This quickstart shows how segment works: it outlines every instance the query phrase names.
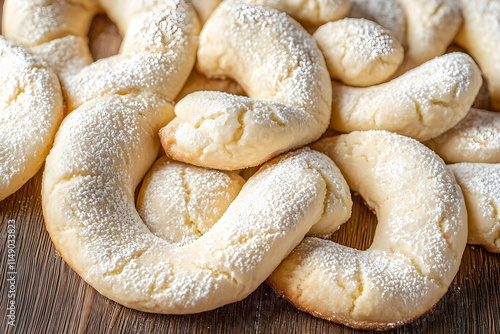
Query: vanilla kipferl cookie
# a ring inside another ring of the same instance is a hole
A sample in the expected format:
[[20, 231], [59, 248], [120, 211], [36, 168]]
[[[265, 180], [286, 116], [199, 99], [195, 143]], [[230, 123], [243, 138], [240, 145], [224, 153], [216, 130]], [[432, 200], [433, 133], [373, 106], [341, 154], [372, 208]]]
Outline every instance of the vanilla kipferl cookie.
[[317, 29], [313, 36], [324, 56], [331, 77], [339, 80], [348, 85], [365, 87], [381, 83], [390, 77], [397, 69], [405, 57], [403, 48], [395, 38], [390, 31], [371, 21], [363, 19], [347, 18], [338, 21], [326, 23]]
[[[286, 0], [225, 0], [225, 2], [240, 3], [272, 7], [287, 13], [289, 15], [305, 26], [313, 28], [330, 21], [334, 21], [345, 17], [349, 11], [351, 5], [349, 0], [310, 0], [306, 1]], [[192, 0], [193, 5], [199, 14], [202, 21], [204, 23], [222, 0]]]
[[456, 0], [397, 0], [405, 13], [407, 25], [407, 39], [406, 37], [407, 48], [405, 52], [405, 61], [398, 71], [399, 75], [436, 57], [443, 55], [455, 37], [462, 22], [462, 17], [459, 4]]
[[458, 0], [462, 8], [463, 24], [454, 40], [466, 50], [477, 62], [482, 70], [487, 82], [493, 107], [496, 110], [500, 110], [500, 0]]
[[66, 118], [58, 133], [55, 145], [47, 160], [43, 186], [43, 204], [48, 230], [57, 248], [67, 262], [89, 283], [104, 295], [126, 306], [147, 312], [181, 314], [206, 311], [244, 298], [262, 283], [279, 263], [302, 239], [313, 224], [332, 221], [338, 214], [333, 208], [338, 197], [350, 195], [334, 193], [336, 178], [341, 176], [327, 156], [305, 149], [278, 158], [268, 163], [244, 185], [238, 196], [214, 226], [199, 239], [185, 246], [178, 247], [152, 233], [141, 220], [134, 206], [134, 190], [156, 154], [158, 145], [155, 134], [164, 117], [168, 103], [153, 95], [139, 95], [127, 94], [113, 99], [103, 98], [81, 106]]
[[331, 241], [317, 238], [307, 238], [281, 263], [268, 280], [277, 293], [283, 296], [297, 307], [318, 317], [337, 322], [356, 328], [382, 330], [396, 327], [409, 322], [431, 309], [445, 293], [458, 270], [467, 239], [467, 216], [463, 196], [451, 172], [437, 155], [422, 144], [411, 138], [384, 131], [351, 132], [353, 133], [324, 139], [311, 146], [327, 154], [340, 169], [351, 189], [359, 193], [370, 207], [376, 212], [378, 219], [376, 234], [371, 247], [364, 252], [340, 245]]
[[273, 8], [223, 2], [212, 14], [201, 31], [197, 68], [204, 75], [219, 77], [229, 76], [238, 82], [249, 96], [247, 97], [212, 91], [195, 92], [184, 97], [175, 107], [176, 118], [159, 132], [164, 150], [173, 159], [204, 167], [231, 170], [259, 165], [280, 153], [309, 143], [319, 138], [328, 127], [331, 111], [331, 83], [323, 56], [311, 36], [294, 20], [287, 15]]
[[404, 47], [406, 39], [406, 18], [404, 12], [399, 4], [397, 0], [351, 0], [351, 8], [348, 17], [357, 18], [363, 18], [375, 22], [392, 32], [393, 35]]
[[[162, 277], [170, 268], [158, 259], [161, 264], [138, 261], [141, 256], [148, 257], [152, 241], [157, 239], [140, 220], [134, 204], [134, 190], [157, 156], [160, 145], [156, 132], [174, 117], [171, 92], [161, 94], [163, 88], [151, 87], [139, 79], [131, 82], [136, 84], [133, 89], [113, 90], [109, 91], [105, 85], [101, 85], [102, 91], [86, 95], [91, 96], [68, 115], [59, 128], [52, 150], [47, 158], [42, 185], [42, 204], [46, 227], [56, 248], [63, 258], [87, 282], [105, 296], [129, 307], [157, 313], [159, 294], [152, 298], [154, 291], [161, 290]], [[193, 8], [182, 1], [154, 2], [153, 8], [161, 7], [161, 16], [154, 10], [143, 15], [162, 18], [158, 23], [150, 26], [153, 37], [139, 43], [153, 42], [158, 48], [152, 47], [146, 51], [156, 59], [175, 66], [162, 74], [167, 82], [174, 81], [174, 91], [179, 91], [190, 72], [194, 63], [198, 30], [197, 18]], [[130, 67], [124, 75], [125, 79], [143, 75], [138, 68]], [[151, 271], [143, 270], [146, 263], [153, 267]], [[138, 24], [132, 27], [141, 30], [146, 26]]]
[[347, 86], [333, 82], [333, 91], [332, 116], [330, 127], [335, 130], [343, 132], [349, 132], [357, 130], [387, 130], [411, 137], [421, 141], [428, 140], [441, 134], [453, 127], [466, 116], [482, 84], [481, 74], [479, 69], [471, 57], [463, 53], [455, 52], [435, 58], [391, 81], [379, 85], [363, 88]]
[[[162, 156], [153, 166], [144, 179], [139, 193], [137, 204], [139, 214], [148, 228], [156, 235], [178, 246], [188, 245], [203, 235], [218, 221], [239, 193], [244, 183], [258, 172], [262, 166], [252, 168], [243, 178], [234, 171], [221, 171], [202, 168], [174, 161]], [[324, 201], [325, 209], [322, 219], [311, 227], [307, 234], [311, 236], [327, 236], [333, 233], [350, 217], [352, 202], [348, 186], [337, 167], [327, 162], [323, 168], [317, 170], [327, 181], [329, 194]]]
[[437, 153], [448, 163], [469, 162], [496, 163], [500, 163], [500, 114], [496, 112], [472, 108], [467, 116], [454, 127], [441, 135], [430, 140], [424, 143]]
[[34, 175], [41, 167], [50, 149], [64, 112], [61, 88], [57, 77], [42, 60], [34, 56], [21, 46], [0, 36], [0, 201], [16, 191]]
[[[293, 152], [269, 162], [244, 185], [241, 191], [215, 225], [200, 238], [187, 245], [179, 247], [153, 233], [142, 221], [134, 205], [134, 193], [137, 186], [157, 156], [159, 148], [158, 130], [173, 118], [173, 106], [169, 94], [159, 94], [156, 87], [138, 86], [135, 90], [111, 92], [104, 88], [98, 97], [91, 97], [70, 113], [61, 124], [51, 152], [47, 158], [42, 187], [42, 203], [47, 230], [58, 251], [68, 264], [87, 282], [103, 295], [125, 306], [148, 312], [177, 314], [201, 312], [243, 299], [265, 280], [284, 257], [298, 244], [313, 225], [318, 225], [318, 232], [325, 233], [342, 223], [331, 224], [339, 216], [338, 208], [347, 210], [339, 199], [348, 196], [348, 190], [336, 185], [343, 178], [329, 158], [306, 148]], [[191, 7], [176, 1], [171, 14], [165, 17], [172, 29], [163, 30], [166, 52], [158, 51], [157, 58], [172, 57], [171, 62], [183, 67], [164, 74], [180, 87], [190, 72], [194, 56], [197, 28], [195, 14]], [[347, 194], [336, 193], [336, 189], [344, 189]], [[130, 68], [132, 76], [136, 69]], [[190, 173], [185, 169], [184, 177]]]
[[454, 174], [462, 190], [467, 208], [468, 218], [468, 243], [480, 245], [484, 247], [491, 252], [500, 253], [500, 216], [499, 212], [500, 204], [500, 164], [484, 163], [458, 163], [447, 166]]
[[164, 156], [157, 160], [143, 180], [137, 201], [138, 213], [151, 232], [173, 244], [181, 246], [191, 243], [205, 233], [219, 220], [233, 200], [237, 197], [245, 181], [242, 177], [235, 172], [226, 172], [193, 166], [171, 160]]
[[[85, 102], [109, 93], [125, 94], [146, 87], [150, 90], [174, 100], [190, 72], [192, 66], [182, 66], [183, 61], [194, 64], [199, 24], [196, 14], [190, 15], [182, 15], [190, 5], [181, 0], [164, 0], [124, 1], [104, 0], [76, 1], [62, 0], [51, 2], [45, 6], [37, 0], [16, 1], [5, 0], [3, 30], [6, 36], [19, 42], [40, 56], [56, 70], [65, 93], [68, 111], [72, 111]], [[93, 63], [87, 43], [87, 35], [91, 20], [102, 8], [117, 25], [123, 37], [123, 41], [118, 55], [98, 60]], [[173, 58], [169, 52], [171, 45], [176, 45], [180, 40], [186, 46], [178, 51], [184, 53]], [[185, 30], [176, 30], [179, 24], [190, 25], [196, 34], [184, 34]]]

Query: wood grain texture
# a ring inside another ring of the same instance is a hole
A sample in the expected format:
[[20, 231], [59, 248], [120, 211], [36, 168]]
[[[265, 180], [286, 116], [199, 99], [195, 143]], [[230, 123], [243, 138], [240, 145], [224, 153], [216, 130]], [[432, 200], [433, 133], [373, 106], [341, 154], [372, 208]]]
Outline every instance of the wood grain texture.
[[[364, 333], [359, 331], [313, 317], [296, 309], [278, 296], [264, 282], [257, 290], [244, 300], [212, 311], [194, 315], [170, 316], [144, 313], [126, 308], [102, 296], [82, 280], [63, 260], [57, 253], [44, 226], [40, 197], [42, 170], [18, 191], [0, 203], [0, 333], [214, 333]], [[388, 333], [500, 333], [500, 255], [489, 253], [482, 248], [467, 246], [459, 273], [445, 296], [432, 311], [410, 324]], [[332, 237], [334, 241], [361, 249], [366, 249], [372, 241], [377, 219], [363, 204], [362, 199], [355, 195], [353, 217]], [[121, 40], [116, 29], [104, 15], [95, 19], [89, 36], [91, 49], [97, 59], [117, 53]], [[16, 222], [15, 236], [16, 244], [16, 327], [7, 325], [8, 286], [7, 281], [7, 225], [9, 219]]]

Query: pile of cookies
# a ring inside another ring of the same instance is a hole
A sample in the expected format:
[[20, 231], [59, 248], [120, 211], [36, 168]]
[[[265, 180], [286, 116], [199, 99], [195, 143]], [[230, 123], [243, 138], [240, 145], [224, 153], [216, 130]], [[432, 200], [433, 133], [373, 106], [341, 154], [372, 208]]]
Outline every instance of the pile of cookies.
[[[266, 280], [276, 292], [307, 313], [357, 328], [382, 330], [408, 323], [431, 309], [445, 293], [457, 273], [467, 241], [500, 253], [500, 113], [472, 108], [485, 76], [494, 110], [500, 107], [500, 0], [311, 0], [307, 1], [239, 0], [70, 0], [7, 0], [4, 7], [3, 30], [5, 37], [0, 37], [0, 143], [0, 199], [16, 191], [45, 163], [42, 190], [43, 211], [48, 232], [59, 253], [80, 276], [102, 294], [125, 306], [146, 312], [177, 314], [201, 312], [243, 299]], [[363, 252], [327, 240], [351, 216], [351, 190], [360, 194], [379, 220], [373, 245]], [[103, 11], [116, 23], [124, 38], [118, 55], [93, 62], [86, 38], [93, 16]], [[454, 40], [470, 54], [446, 51]]]

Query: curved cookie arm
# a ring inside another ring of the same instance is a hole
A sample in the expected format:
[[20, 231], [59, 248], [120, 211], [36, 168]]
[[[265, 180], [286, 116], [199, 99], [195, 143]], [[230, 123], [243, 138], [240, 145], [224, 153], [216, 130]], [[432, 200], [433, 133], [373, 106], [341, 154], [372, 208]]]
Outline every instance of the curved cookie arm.
[[2, 29], [3, 34], [8, 38], [16, 41], [25, 47], [29, 48], [35, 46], [68, 36], [73, 36], [85, 38], [94, 15], [99, 12], [101, 8], [97, 0], [77, 0], [73, 1], [63, 0], [50, 1], [28, 0], [6, 0], [4, 4], [3, 14]]
[[64, 114], [64, 102], [58, 78], [42, 59], [33, 55], [16, 43], [0, 36], [0, 201], [16, 191], [32, 177], [42, 166], [50, 150], [57, 130]]
[[104, 295], [126, 306], [148, 312], [180, 314], [205, 311], [243, 298], [255, 289], [302, 239], [312, 225], [321, 221], [328, 209], [329, 197], [339, 196], [328, 191], [333, 188], [323, 174], [335, 176], [332, 163], [325, 155], [305, 149], [271, 161], [247, 182], [236, 199], [213, 227], [199, 239], [189, 245], [177, 248], [152, 233], [139, 218], [133, 202], [134, 189], [156, 155], [157, 141], [155, 133], [172, 110], [168, 102], [157, 96], [125, 94], [111, 99], [107, 96], [82, 106], [68, 116], [59, 130], [55, 145], [47, 161], [43, 184], [43, 204], [47, 227], [52, 239], [66, 261], [90, 284]]
[[462, 22], [462, 17], [457, 0], [397, 0], [405, 13], [407, 24], [407, 49], [405, 53], [405, 60], [397, 73], [397, 76], [436, 57], [444, 54], [447, 48], [451, 43], [456, 35]]
[[[16, 41], [44, 59], [60, 77], [60, 74], [73, 75], [92, 62], [92, 58], [88, 45], [87, 34], [94, 16], [102, 10], [97, 0], [78, 0], [74, 1], [62, 0], [44, 2], [36, 0], [5, 0], [4, 5], [2, 27], [3, 34], [8, 38]], [[64, 80], [62, 82], [64, 90]]]
[[[23, 24], [23, 28], [18, 27], [18, 21], [8, 20], [4, 23], [6, 33], [14, 39], [22, 42], [47, 61], [58, 74], [66, 97], [68, 113], [77, 108], [86, 101], [111, 93], [125, 94], [146, 89], [162, 95], [173, 101], [194, 64], [200, 26], [193, 8], [184, 1], [166, 0], [116, 1], [111, 0], [83, 1], [56, 0], [45, 6], [38, 1], [26, 0], [20, 2], [6, 1], [6, 13], [11, 13], [15, 19], [20, 15], [31, 24]], [[93, 16], [103, 9], [117, 25], [124, 37], [119, 54], [92, 62], [86, 36]], [[182, 54], [175, 58], [169, 53], [173, 48]], [[189, 66], [182, 65], [189, 62]]]
[[[285, 0], [226, 0], [226, 2], [239, 3], [272, 7], [284, 12], [291, 16], [306, 27], [311, 28], [316, 27], [330, 21], [334, 21], [345, 17], [349, 11], [350, 7], [350, 0], [309, 0], [305, 1]], [[199, 15], [202, 22], [206, 22], [211, 14], [223, 0], [193, 0], [192, 2]]]
[[447, 166], [454, 174], [456, 179], [462, 190], [467, 208], [468, 218], [468, 243], [484, 246], [489, 252], [500, 253], [500, 180], [500, 163], [458, 163]]
[[351, 4], [349, 0], [310, 0], [304, 1], [284, 0], [225, 0], [231, 2], [252, 4], [272, 7], [277, 9], [286, 13], [308, 28], [312, 28], [317, 27], [327, 22], [340, 19], [346, 16], [350, 9]]
[[[177, 116], [164, 128], [160, 130], [160, 138], [166, 154], [176, 160], [187, 162], [195, 165], [225, 170], [233, 170], [261, 164], [280, 153], [299, 144], [289, 144], [297, 141], [297, 137], [302, 140], [297, 134], [304, 130], [304, 124], [317, 122], [314, 118], [303, 110], [294, 108], [277, 102], [265, 101], [213, 91], [203, 91], [190, 94], [177, 103], [175, 110]], [[306, 142], [310, 142], [317, 138], [309, 135]]]
[[343, 132], [349, 132], [357, 130], [387, 130], [411, 137], [423, 141], [438, 136], [453, 127], [466, 116], [480, 88], [482, 81], [479, 68], [468, 55], [461, 53], [450, 53], [427, 62], [420, 66], [389, 82], [374, 86], [363, 88], [351, 87], [333, 83], [333, 95], [331, 128]]
[[425, 146], [410, 138], [383, 131], [352, 132], [351, 134], [321, 140], [312, 147], [329, 155], [339, 167], [351, 188], [362, 196], [369, 206], [375, 209], [378, 219], [378, 225], [373, 243], [367, 251], [361, 251], [346, 247], [327, 240], [307, 238], [281, 263], [268, 280], [273, 288], [299, 308], [316, 316], [357, 328], [381, 330], [397, 327], [413, 320], [432, 308], [445, 293], [457, 272], [466, 243], [467, 233], [467, 219], [464, 200], [459, 187], [451, 173], [440, 158]]
[[[159, 2], [155, 2], [144, 8], [129, 9], [129, 15], [122, 14], [117, 20], [124, 21], [123, 28], [125, 32], [119, 55], [103, 59], [89, 65], [75, 75], [66, 77], [65, 87], [68, 98], [68, 108], [70, 112], [86, 101], [110, 93], [124, 94], [130, 92], [146, 89], [162, 95], [173, 102], [182, 87], [195, 61], [195, 54], [197, 46], [199, 29], [199, 22], [191, 6], [183, 2], [178, 2], [170, 0], [164, 0]], [[174, 58], [169, 50], [177, 50], [178, 54]], [[110, 13], [116, 12], [119, 6], [114, 8]]]
[[500, 10], [500, 1], [496, 0], [459, 0], [462, 7], [462, 14], [464, 18], [464, 22], [455, 39], [458, 44], [467, 50], [480, 66], [487, 81], [493, 107], [496, 111], [500, 110]]
[[[200, 37], [200, 47], [198, 51], [198, 70], [209, 76], [228, 76], [235, 79], [245, 90], [250, 98], [214, 92], [199, 92], [186, 96], [176, 107], [177, 118], [163, 129], [160, 134], [165, 152], [174, 159], [202, 166], [223, 169], [236, 169], [257, 165], [282, 152], [314, 141], [326, 130], [330, 117], [331, 95], [329, 91], [331, 84], [323, 57], [310, 35], [296, 22], [284, 13], [267, 7], [222, 3], [205, 24]], [[226, 128], [226, 118], [230, 119], [230, 129]], [[262, 137], [256, 137], [250, 134], [257, 134]]]
[[[147, 174], [142, 183], [137, 202], [138, 211], [144, 222], [155, 235], [177, 246], [187, 245], [193, 242], [209, 231], [223, 215], [232, 202], [236, 199], [245, 182], [245, 180], [235, 172], [228, 172], [211, 169], [202, 168], [170, 160], [166, 157], [161, 157]], [[317, 155], [313, 154], [308, 157], [308, 165], [316, 170], [325, 182], [326, 194], [323, 204], [322, 218], [312, 226], [306, 235], [319, 236], [328, 236], [337, 230], [350, 216], [352, 204], [349, 188], [338, 168], [326, 160], [319, 159]], [[255, 172], [261, 169], [261, 165]], [[250, 178], [257, 174], [253, 173]]]
[[472, 108], [464, 119], [463, 119], [454, 127], [441, 135], [430, 140], [424, 143], [442, 157], [445, 162], [450, 163], [468, 162], [487, 163], [500, 163], [500, 113], [486, 110]]

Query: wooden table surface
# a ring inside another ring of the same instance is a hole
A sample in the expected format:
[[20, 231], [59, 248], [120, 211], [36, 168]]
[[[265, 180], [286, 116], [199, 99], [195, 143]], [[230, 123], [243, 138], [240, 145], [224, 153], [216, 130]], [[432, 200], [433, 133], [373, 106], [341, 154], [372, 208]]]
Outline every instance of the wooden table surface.
[[[41, 171], [18, 191], [0, 203], [0, 331], [4, 333], [210, 333], [357, 333], [363, 332], [313, 317], [296, 309], [290, 304], [277, 296], [265, 282], [253, 293], [242, 301], [200, 314], [177, 316], [150, 314], [126, 308], [102, 296], [80, 278], [64, 261], [56, 251], [45, 229], [40, 196], [42, 171]], [[389, 332], [394, 333], [500, 333], [500, 255], [490, 253], [479, 247], [467, 246], [459, 272], [448, 292], [432, 311], [410, 324]], [[331, 239], [345, 245], [365, 249], [370, 245], [376, 225], [376, 217], [364, 206], [360, 197], [355, 197], [352, 219]], [[121, 40], [115, 26], [104, 16], [97, 16], [89, 33], [91, 50], [96, 59], [117, 53]], [[15, 280], [15, 328], [7, 324], [8, 283], [7, 252], [8, 221], [15, 222], [16, 275]]]

